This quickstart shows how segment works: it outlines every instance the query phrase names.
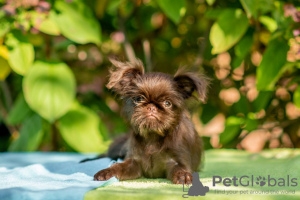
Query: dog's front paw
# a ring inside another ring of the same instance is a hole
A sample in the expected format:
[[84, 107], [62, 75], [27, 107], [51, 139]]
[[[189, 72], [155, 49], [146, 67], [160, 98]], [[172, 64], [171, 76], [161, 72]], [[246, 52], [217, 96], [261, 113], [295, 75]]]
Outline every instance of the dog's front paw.
[[192, 182], [193, 178], [190, 172], [187, 172], [183, 170], [180, 170], [176, 171], [173, 175], [172, 182], [175, 184], [182, 184], [183, 182], [188, 185], [192, 184]]
[[98, 172], [94, 175], [94, 180], [97, 181], [105, 181], [109, 179], [114, 176], [116, 175], [112, 172], [114, 171], [109, 168], [106, 169], [104, 169]]

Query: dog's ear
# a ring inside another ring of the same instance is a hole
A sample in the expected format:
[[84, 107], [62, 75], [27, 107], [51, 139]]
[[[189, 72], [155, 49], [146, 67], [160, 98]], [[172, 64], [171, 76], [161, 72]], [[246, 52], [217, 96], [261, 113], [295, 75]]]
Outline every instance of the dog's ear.
[[110, 62], [115, 66], [110, 70], [109, 81], [107, 85], [106, 85], [108, 89], [112, 89], [113, 90], [117, 93], [121, 95], [127, 94], [125, 92], [130, 90], [130, 89], [134, 84], [135, 80], [142, 76], [144, 73], [144, 68], [142, 62], [138, 59], [137, 59], [133, 62], [121, 62], [114, 59], [110, 58]]
[[178, 87], [179, 91], [182, 95], [184, 99], [187, 99], [193, 96], [193, 92], [196, 91], [198, 95], [198, 99], [203, 102], [205, 102], [207, 93], [207, 89], [209, 84], [209, 78], [204, 75], [205, 74], [200, 74], [189, 72], [183, 72], [183, 69], [179, 69], [175, 75], [174, 77], [174, 81], [175, 81]]

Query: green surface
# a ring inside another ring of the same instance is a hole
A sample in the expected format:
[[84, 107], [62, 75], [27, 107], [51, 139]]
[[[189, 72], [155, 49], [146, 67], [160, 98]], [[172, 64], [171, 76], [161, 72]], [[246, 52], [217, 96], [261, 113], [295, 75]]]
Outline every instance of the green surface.
[[[206, 152], [203, 170], [199, 173], [200, 179], [204, 186], [209, 186], [210, 190], [205, 196], [187, 197], [193, 199], [266, 199], [266, 200], [273, 199], [300, 199], [300, 194], [299, 177], [300, 173], [299, 169], [300, 163], [300, 150], [292, 149], [275, 149], [273, 150], [267, 150], [257, 154], [253, 154], [237, 150], [211, 150]], [[145, 200], [150, 199], [183, 199], [182, 194], [187, 193], [183, 191], [182, 185], [174, 185], [169, 181], [165, 179], [147, 179], [143, 178], [138, 180], [123, 181], [104, 187], [99, 188], [86, 193], [85, 200], [98, 199], [112, 200], [121, 199], [141, 199]], [[253, 187], [234, 186], [226, 187], [222, 184], [217, 184], [214, 188], [212, 185], [212, 176], [220, 176], [223, 178], [236, 176], [240, 177], [244, 175], [250, 176], [254, 175], [255, 178], [259, 176], [267, 178], [268, 175], [275, 179], [286, 178], [288, 174], [292, 178], [297, 178], [297, 187], [288, 186], [277, 186], [271, 187], [266, 185], [261, 187], [255, 184], [255, 179]], [[265, 191], [279, 191], [279, 194], [240, 194], [241, 191], [250, 193], [250, 191]], [[287, 191], [294, 192], [294, 194], [280, 194], [283, 191]], [[225, 194], [216, 194], [216, 191], [225, 191]], [[238, 194], [227, 194], [228, 192], [236, 193]], [[185, 186], [185, 191], [189, 190]]]

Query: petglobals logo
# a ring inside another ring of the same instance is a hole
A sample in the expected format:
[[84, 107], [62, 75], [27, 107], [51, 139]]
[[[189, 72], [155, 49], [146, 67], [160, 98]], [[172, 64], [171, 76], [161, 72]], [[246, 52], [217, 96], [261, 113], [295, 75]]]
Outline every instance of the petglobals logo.
[[[199, 179], [199, 175], [196, 171], [193, 174], [192, 186], [186, 185], [189, 187], [187, 191], [185, 189], [184, 179], [181, 180], [183, 185], [183, 190], [184, 194], [181, 196], [188, 199], [188, 196], [205, 196], [209, 192], [216, 193], [214, 194], [234, 195], [238, 194], [243, 195], [259, 194], [266, 195], [270, 194], [275, 195], [288, 195], [295, 194], [295, 190], [294, 188], [298, 186], [298, 178], [293, 177], [289, 175], [284, 176], [280, 177], [275, 177], [271, 175], [263, 176], [245, 175], [238, 177], [237, 176], [229, 177], [213, 176], [211, 181], [213, 185], [209, 187], [202, 184], [201, 180]], [[234, 187], [239, 187], [239, 189], [235, 191]], [[224, 186], [229, 188], [224, 190]], [[245, 189], [241, 189], [240, 187], [245, 187]], [[259, 189], [256, 187], [264, 187]], [[221, 190], [219, 186], [221, 186]]]
[[217, 185], [218, 184], [222, 184], [226, 187], [235, 186], [241, 186], [245, 187], [249, 186], [253, 186], [257, 185], [262, 187], [265, 186], [272, 187], [276, 186], [283, 187], [294, 187], [298, 186], [297, 178], [292, 178], [289, 174], [285, 177], [275, 178], [270, 175], [266, 177], [259, 176], [257, 177], [244, 175], [244, 176], [239, 177], [234, 176], [231, 178], [223, 178], [220, 176], [213, 176], [213, 187]]

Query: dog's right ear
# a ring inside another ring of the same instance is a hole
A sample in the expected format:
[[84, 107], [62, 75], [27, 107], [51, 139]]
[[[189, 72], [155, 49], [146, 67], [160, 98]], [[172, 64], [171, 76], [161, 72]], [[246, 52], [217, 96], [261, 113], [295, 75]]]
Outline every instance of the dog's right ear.
[[144, 67], [141, 61], [142, 60], [137, 59], [133, 62], [122, 62], [109, 58], [110, 62], [115, 66], [110, 70], [109, 81], [107, 85], [106, 85], [108, 89], [111, 89], [120, 95], [125, 95], [131, 88], [134, 84], [135, 80], [142, 76], [144, 73]]

